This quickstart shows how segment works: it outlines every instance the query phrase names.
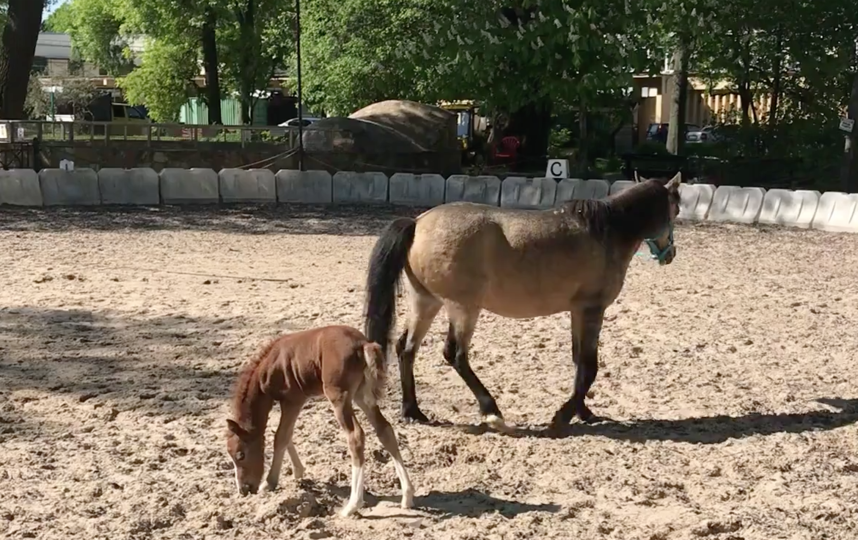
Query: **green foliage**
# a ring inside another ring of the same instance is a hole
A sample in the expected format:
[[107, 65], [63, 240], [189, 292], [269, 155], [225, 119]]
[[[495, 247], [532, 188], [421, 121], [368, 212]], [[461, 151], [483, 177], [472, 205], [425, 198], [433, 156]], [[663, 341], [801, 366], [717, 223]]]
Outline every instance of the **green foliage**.
[[68, 9], [68, 13], [63, 15], [67, 31], [71, 36], [75, 53], [115, 75], [126, 73], [133, 65], [128, 51], [128, 42], [120, 31], [123, 22], [116, 10], [118, 0], [71, 0], [63, 7]]
[[[408, 99], [431, 102], [441, 97], [442, 90], [460, 75], [453, 73], [445, 75], [437, 73], [440, 51], [422, 39], [439, 23], [433, 23], [439, 14], [434, 0], [310, 0], [302, 11], [302, 50], [304, 95], [307, 103], [334, 114], [346, 115], [363, 106], [386, 99]], [[447, 98], [467, 97], [448, 92]]]
[[59, 7], [47, 17], [43, 24], [44, 30], [48, 32], [67, 33], [71, 31], [75, 23], [72, 4], [71, 2], [67, 2], [59, 6]]
[[146, 104], [149, 114], [155, 121], [164, 123], [177, 121], [181, 106], [186, 102], [192, 85], [192, 78], [197, 72], [197, 52], [191, 43], [185, 42], [174, 43], [158, 40], [150, 40], [142, 56], [142, 64], [127, 76], [117, 80], [118, 84], [122, 89], [128, 102], [134, 104]]
[[548, 146], [549, 157], [554, 158], [561, 158], [566, 152], [566, 148], [572, 140], [571, 132], [567, 129], [562, 127], [552, 129], [549, 134], [549, 148]]

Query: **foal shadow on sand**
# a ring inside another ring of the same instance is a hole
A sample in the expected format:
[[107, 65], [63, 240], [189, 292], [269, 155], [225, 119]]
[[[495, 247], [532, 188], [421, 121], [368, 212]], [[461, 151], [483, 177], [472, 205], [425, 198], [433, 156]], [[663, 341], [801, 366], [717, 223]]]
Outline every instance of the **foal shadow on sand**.
[[[731, 439], [739, 439], [755, 435], [771, 435], [777, 433], [800, 433], [812, 431], [827, 431], [858, 423], [858, 399], [832, 398], [819, 398], [814, 401], [839, 410], [833, 411], [811, 411], [800, 413], [751, 413], [736, 417], [721, 415], [673, 420], [643, 419], [620, 422], [605, 418], [594, 424], [574, 423], [554, 431], [545, 425], [514, 428], [509, 436], [559, 439], [587, 435], [601, 436], [611, 439], [633, 442], [660, 441], [682, 442], [696, 444], [719, 444]], [[484, 424], [475, 425], [457, 424], [435, 421], [431, 425], [459, 430], [475, 436], [494, 431]]]
[[[558, 513], [561, 509], [561, 505], [550, 503], [526, 503], [498, 498], [473, 488], [469, 488], [459, 492], [452, 492], [431, 490], [425, 495], [415, 497], [413, 510], [403, 510], [398, 507], [399, 498], [395, 496], [378, 496], [365, 491], [365, 505], [361, 512], [363, 518], [373, 520], [378, 519], [426, 517], [430, 516], [439, 519], [448, 519], [458, 517], [476, 518], [488, 514], [497, 513], [508, 518], [532, 512]], [[312, 491], [323, 491], [330, 495], [345, 499], [349, 494], [349, 488], [335, 483], [316, 484], [305, 479], [302, 483], [302, 488]], [[382, 512], [378, 510], [380, 502], [394, 503]]]

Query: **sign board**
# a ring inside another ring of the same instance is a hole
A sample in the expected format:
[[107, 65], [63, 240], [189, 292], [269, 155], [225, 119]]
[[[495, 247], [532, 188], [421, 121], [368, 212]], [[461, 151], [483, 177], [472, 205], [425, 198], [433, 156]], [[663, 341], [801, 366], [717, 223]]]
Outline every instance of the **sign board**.
[[59, 162], [59, 168], [62, 170], [69, 171], [73, 171], [74, 169], [74, 161], [64, 159]]
[[0, 141], [5, 142], [9, 142], [9, 139], [8, 124], [2, 123], [0, 123]]
[[20, 141], [25, 139], [26, 135], [25, 133], [25, 129], [22, 127], [18, 127], [17, 130], [17, 138], [16, 140]]
[[852, 133], [854, 129], [855, 121], [849, 118], [841, 118], [840, 120], [839, 129], [847, 133]]
[[569, 163], [567, 159], [552, 159], [548, 161], [545, 177], [547, 178], [560, 179], [568, 179]]

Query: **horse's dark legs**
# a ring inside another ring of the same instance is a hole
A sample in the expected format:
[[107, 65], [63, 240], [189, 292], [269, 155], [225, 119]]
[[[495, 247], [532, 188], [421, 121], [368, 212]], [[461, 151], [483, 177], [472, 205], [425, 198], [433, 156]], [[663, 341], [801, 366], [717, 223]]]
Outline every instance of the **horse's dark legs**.
[[411, 311], [407, 327], [396, 343], [396, 351], [399, 361], [399, 365], [402, 393], [401, 416], [407, 422], [428, 422], [429, 420], [420, 409], [417, 402], [413, 368], [416, 355], [422, 342], [441, 306], [441, 302], [426, 293], [422, 294], [412, 286], [410, 291]]
[[472, 392], [477, 400], [483, 421], [490, 426], [501, 431], [508, 430], [495, 400], [470, 367], [468, 359], [468, 354], [470, 343], [480, 311], [472, 312], [459, 306], [447, 304], [447, 310], [450, 323], [443, 353], [445, 359], [458, 373]]
[[401, 335], [396, 345], [396, 351], [398, 356], [402, 395], [401, 414], [402, 418], [407, 421], [422, 422], [428, 422], [429, 420], [419, 408], [416, 397], [416, 385], [413, 372], [413, 366], [417, 348], [414, 344], [414, 340], [409, 340], [409, 331], [407, 328]]
[[572, 397], [557, 411], [552, 424], [555, 428], [569, 423], [573, 415], [577, 415], [584, 422], [594, 422], [596, 418], [585, 403], [585, 398], [597, 376], [598, 370], [598, 342], [604, 315], [603, 307], [572, 311], [572, 338], [573, 360], [576, 366], [575, 387]]

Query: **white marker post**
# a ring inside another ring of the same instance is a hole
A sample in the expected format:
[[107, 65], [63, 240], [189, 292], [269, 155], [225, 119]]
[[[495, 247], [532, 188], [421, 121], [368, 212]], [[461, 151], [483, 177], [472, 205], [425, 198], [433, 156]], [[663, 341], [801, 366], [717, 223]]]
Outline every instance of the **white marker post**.
[[548, 161], [545, 177], [559, 180], [568, 178], [569, 164], [568, 159], [552, 159]]

